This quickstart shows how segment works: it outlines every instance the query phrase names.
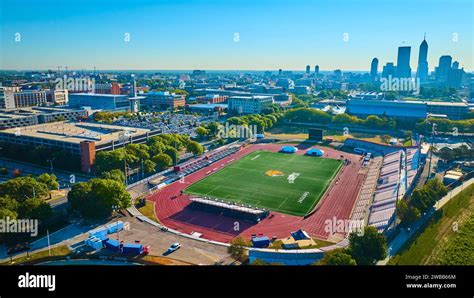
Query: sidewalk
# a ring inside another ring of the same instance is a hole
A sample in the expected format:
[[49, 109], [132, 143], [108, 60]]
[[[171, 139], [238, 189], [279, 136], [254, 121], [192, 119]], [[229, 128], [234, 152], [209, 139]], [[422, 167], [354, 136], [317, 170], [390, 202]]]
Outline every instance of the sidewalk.
[[[87, 234], [88, 231], [94, 228], [93, 226], [82, 226], [76, 223], [74, 223], [62, 229], [50, 234], [50, 245], [54, 246], [58, 244], [65, 244], [70, 245], [86, 239], [88, 235]], [[31, 248], [29, 252], [30, 254], [48, 247], [48, 240], [46, 236], [31, 243], [30, 246]], [[2, 245], [0, 248], [0, 262], [8, 261], [9, 258], [6, 247]], [[26, 251], [13, 256], [16, 258], [21, 256], [26, 255]]]

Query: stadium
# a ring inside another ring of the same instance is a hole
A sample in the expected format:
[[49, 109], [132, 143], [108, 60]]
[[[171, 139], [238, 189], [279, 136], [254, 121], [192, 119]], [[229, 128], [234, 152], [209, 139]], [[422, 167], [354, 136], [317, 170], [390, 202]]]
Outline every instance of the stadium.
[[[287, 238], [293, 231], [302, 230], [312, 237], [332, 242], [338, 242], [345, 238], [345, 233], [329, 233], [325, 228], [325, 222], [334, 218], [345, 220], [350, 219], [361, 188], [367, 176], [367, 168], [362, 166], [361, 156], [328, 148], [303, 148], [299, 145], [289, 144], [284, 146], [276, 144], [251, 144], [232, 149], [220, 159], [201, 167], [196, 167], [194, 161], [190, 171], [186, 172], [184, 178], [165, 186], [152, 194], [146, 199], [155, 202], [155, 215], [163, 225], [178, 232], [213, 241], [228, 242], [239, 235], [249, 240], [256, 235], [263, 235], [276, 239]], [[205, 156], [206, 161], [213, 157]]]

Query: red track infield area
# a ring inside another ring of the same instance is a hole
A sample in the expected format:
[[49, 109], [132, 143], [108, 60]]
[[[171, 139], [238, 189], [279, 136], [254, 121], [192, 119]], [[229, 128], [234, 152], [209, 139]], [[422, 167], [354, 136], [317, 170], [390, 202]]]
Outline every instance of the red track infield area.
[[[317, 210], [306, 218], [294, 216], [272, 211], [269, 216], [257, 224], [222, 215], [193, 210], [187, 207], [190, 202], [187, 195], [180, 195], [181, 191], [197, 181], [207, 176], [209, 171], [216, 170], [256, 150], [279, 151], [282, 146], [281, 144], [257, 144], [248, 146], [233, 154], [197, 172], [185, 177], [184, 183], [176, 182], [150, 195], [147, 199], [155, 202], [155, 212], [157, 217], [163, 225], [184, 233], [198, 232], [202, 234], [201, 238], [223, 242], [228, 242], [239, 234], [248, 239], [254, 234], [263, 234], [269, 237], [283, 238], [289, 236], [289, 233], [301, 228], [312, 236], [322, 239], [326, 239], [330, 236], [325, 230], [325, 221], [334, 217], [338, 220], [349, 219], [354, 204], [361, 186], [367, 176], [360, 172], [361, 166], [361, 160], [360, 156], [334, 150], [330, 148], [322, 148], [325, 152], [325, 157], [338, 158], [342, 155], [353, 162], [343, 167], [333, 182], [325, 196], [322, 197]], [[306, 150], [299, 150], [296, 154], [304, 154]], [[235, 232], [236, 222], [239, 229]]]

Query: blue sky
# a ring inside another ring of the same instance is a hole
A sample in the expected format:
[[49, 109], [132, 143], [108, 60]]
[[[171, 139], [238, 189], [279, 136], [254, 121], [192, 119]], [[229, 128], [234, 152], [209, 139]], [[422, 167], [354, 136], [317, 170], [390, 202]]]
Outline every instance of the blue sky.
[[[416, 71], [418, 48], [426, 31], [429, 48], [429, 69], [433, 69], [441, 55], [449, 54], [467, 70], [473, 70], [473, 0], [467, 0], [286, 0], [167, 0], [75, 0], [0, 0], [0, 69], [56, 69], [58, 65], [67, 66], [71, 69], [91, 69], [95, 66], [99, 69], [211, 69], [274, 70], [279, 68], [295, 70], [303, 70], [307, 64], [318, 64], [322, 70], [368, 70], [372, 57], [377, 57], [382, 65], [388, 62], [396, 62], [397, 46], [412, 45], [411, 68]], [[125, 33], [130, 33], [130, 42], [124, 42]], [[21, 33], [21, 41], [15, 42], [16, 33]], [[237, 32], [239, 36], [239, 42], [233, 41]], [[348, 40], [344, 41], [345, 32]]]

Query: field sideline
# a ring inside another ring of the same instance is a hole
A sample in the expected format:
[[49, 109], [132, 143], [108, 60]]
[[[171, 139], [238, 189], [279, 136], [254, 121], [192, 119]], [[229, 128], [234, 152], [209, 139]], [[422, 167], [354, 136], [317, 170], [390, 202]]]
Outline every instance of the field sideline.
[[[193, 184], [185, 190], [185, 193], [202, 196], [209, 196], [231, 202], [250, 205], [275, 211], [298, 216], [304, 216], [312, 210], [338, 172], [342, 165], [342, 161], [334, 159], [271, 152], [260, 150], [252, 153], [199, 181]], [[293, 184], [291, 181], [290, 177], [294, 177]]]

